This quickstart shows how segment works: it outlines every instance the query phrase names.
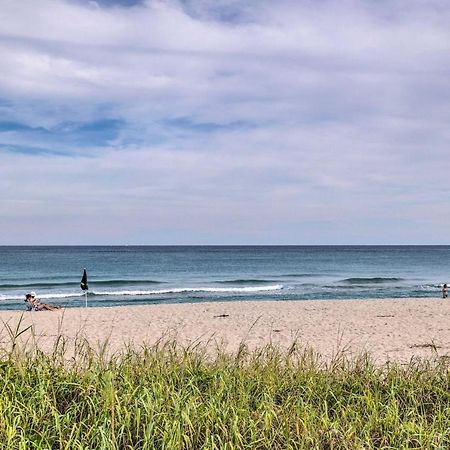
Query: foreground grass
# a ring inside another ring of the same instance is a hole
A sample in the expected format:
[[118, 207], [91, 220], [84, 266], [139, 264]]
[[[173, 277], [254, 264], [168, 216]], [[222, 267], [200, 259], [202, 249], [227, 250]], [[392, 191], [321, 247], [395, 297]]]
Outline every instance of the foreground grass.
[[119, 357], [109, 357], [93, 352], [86, 343], [78, 348], [75, 358], [68, 365], [63, 342], [51, 356], [36, 351], [24, 353], [13, 343], [9, 351], [5, 351], [0, 366], [0, 448], [19, 449], [265, 449], [450, 449], [450, 366], [445, 360], [376, 367], [366, 356], [348, 361], [342, 356], [325, 365], [311, 353], [292, 349], [286, 353], [271, 347], [250, 354], [243, 345], [236, 355], [220, 354], [213, 358], [197, 350], [183, 350], [171, 345], [142, 349], [138, 352], [128, 349]]

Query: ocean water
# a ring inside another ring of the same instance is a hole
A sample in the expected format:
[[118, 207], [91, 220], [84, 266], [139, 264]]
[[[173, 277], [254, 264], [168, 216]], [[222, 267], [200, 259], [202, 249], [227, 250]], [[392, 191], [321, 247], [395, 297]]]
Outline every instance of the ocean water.
[[69, 307], [83, 306], [85, 299], [79, 285], [83, 268], [87, 268], [89, 285], [88, 306], [103, 306], [214, 301], [259, 300], [354, 299], [421, 297], [440, 298], [440, 284], [450, 282], [450, 246], [91, 246], [83, 247], [51, 246], [21, 247], [0, 247], [0, 309], [24, 309], [24, 294], [34, 290], [43, 301]]

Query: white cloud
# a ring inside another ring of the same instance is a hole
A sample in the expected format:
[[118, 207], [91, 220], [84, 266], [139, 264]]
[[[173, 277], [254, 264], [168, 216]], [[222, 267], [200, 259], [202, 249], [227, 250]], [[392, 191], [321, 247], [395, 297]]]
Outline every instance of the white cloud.
[[[74, 143], [67, 157], [0, 152], [0, 206], [7, 211], [0, 224], [5, 243], [21, 243], [26, 237], [47, 242], [78, 242], [85, 233], [76, 234], [76, 223], [89, 224], [94, 241], [159, 243], [148, 238], [148, 231], [156, 239], [189, 243], [204, 237], [208, 241], [263, 242], [304, 242], [297, 230], [319, 243], [333, 240], [381, 242], [401, 239], [399, 228], [418, 218], [427, 204], [434, 209], [442, 205], [441, 214], [407, 236], [425, 243], [434, 227], [433, 239], [446, 239], [440, 224], [450, 218], [450, 210], [444, 205], [449, 193], [445, 180], [450, 169], [449, 141], [450, 59], [450, 7], [445, 1], [387, 1], [351, 0], [256, 2], [200, 2], [150, 1], [132, 8], [104, 8], [53, 0], [4, 1], [0, 8], [0, 112], [2, 120], [49, 128], [65, 122], [90, 122], [105, 118], [122, 120], [124, 124], [117, 138], [105, 145], [79, 148]], [[34, 136], [15, 130], [0, 134], [0, 142], [5, 146], [55, 145], [50, 141], [33, 142]], [[31, 214], [39, 219], [35, 233], [30, 233], [16, 223]], [[368, 223], [376, 219], [385, 224], [382, 237], [378, 236]], [[170, 120], [185, 117], [179, 127]], [[208, 123], [223, 126], [208, 131]], [[105, 218], [109, 232], [104, 234]]]

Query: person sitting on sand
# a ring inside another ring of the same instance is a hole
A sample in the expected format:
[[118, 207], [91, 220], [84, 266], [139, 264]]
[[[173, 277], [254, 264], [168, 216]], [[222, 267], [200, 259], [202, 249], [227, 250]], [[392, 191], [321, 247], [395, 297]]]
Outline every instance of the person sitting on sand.
[[31, 311], [35, 310], [33, 301], [32, 300], [31, 293], [27, 293], [24, 300], [26, 304], [27, 311]]
[[[37, 296], [35, 292], [31, 292], [30, 294], [26, 294], [30, 296], [30, 300], [31, 306], [32, 304], [32, 310], [37, 311], [47, 310], [52, 311], [56, 309], [60, 309], [62, 307], [59, 305], [52, 305], [44, 303], [41, 303], [40, 299]], [[29, 308], [29, 305], [27, 305], [27, 308]]]
[[444, 298], [444, 299], [448, 297], [448, 288], [447, 284], [444, 284], [442, 290], [442, 298]]

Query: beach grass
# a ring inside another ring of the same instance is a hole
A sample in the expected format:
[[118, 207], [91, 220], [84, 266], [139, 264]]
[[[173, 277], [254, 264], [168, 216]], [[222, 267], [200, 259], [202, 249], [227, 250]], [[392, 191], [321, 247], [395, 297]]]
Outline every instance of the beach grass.
[[79, 340], [72, 357], [68, 359], [66, 340], [61, 336], [52, 352], [44, 353], [35, 348], [18, 344], [18, 335], [30, 330], [19, 331], [9, 329], [11, 342], [3, 348], [0, 365], [0, 449], [36, 449], [209, 449], [446, 449], [450, 448], [450, 363], [445, 357], [430, 361], [413, 360], [407, 365], [393, 364], [375, 365], [367, 354], [353, 359], [339, 353], [332, 361], [325, 362], [313, 352], [295, 345], [284, 351], [269, 345], [257, 351], [249, 351], [243, 343], [236, 353], [217, 352], [213, 355], [202, 347], [180, 348], [174, 342], [136, 349], [129, 347], [119, 354], [109, 356], [106, 345], [95, 351], [87, 341]]

